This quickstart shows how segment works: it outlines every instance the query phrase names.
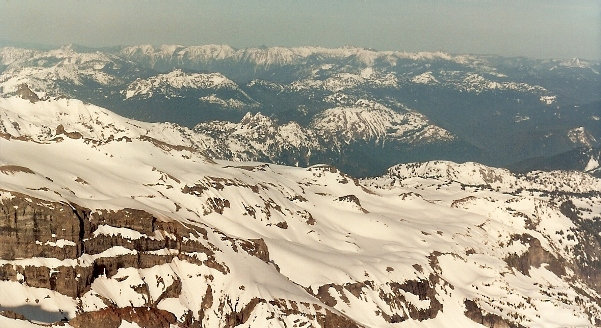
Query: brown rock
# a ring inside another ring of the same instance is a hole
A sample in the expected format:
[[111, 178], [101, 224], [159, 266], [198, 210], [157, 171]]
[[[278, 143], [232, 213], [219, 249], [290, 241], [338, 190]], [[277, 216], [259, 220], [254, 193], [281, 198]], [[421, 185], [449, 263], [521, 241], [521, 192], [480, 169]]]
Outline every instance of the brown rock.
[[177, 321], [175, 315], [166, 311], [149, 307], [126, 307], [124, 308], [109, 308], [97, 311], [83, 313], [70, 320], [69, 324], [76, 328], [87, 328], [91, 327], [100, 328], [118, 328], [122, 321], [132, 322], [137, 324], [141, 327], [154, 328], [169, 328], [171, 324], [175, 324]]
[[469, 318], [475, 322], [483, 325], [490, 328], [522, 328], [524, 326], [510, 322], [497, 315], [489, 313], [484, 313], [474, 301], [470, 300], [465, 300], [464, 303], [466, 309], [464, 315]]
[[40, 101], [40, 99], [35, 92], [32, 91], [27, 84], [22, 84], [18, 86], [16, 93], [16, 95], [24, 99], [28, 100], [32, 103], [36, 103], [34, 102]]

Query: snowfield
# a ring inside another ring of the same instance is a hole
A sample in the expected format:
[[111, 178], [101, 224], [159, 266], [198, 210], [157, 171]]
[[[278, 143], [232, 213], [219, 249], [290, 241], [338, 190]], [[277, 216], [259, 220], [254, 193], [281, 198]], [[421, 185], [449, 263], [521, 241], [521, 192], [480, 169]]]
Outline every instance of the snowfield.
[[[303, 168], [260, 163], [213, 160], [205, 155], [212, 139], [172, 124], [152, 124], [125, 119], [102, 108], [67, 99], [32, 102], [18, 98], [0, 98], [0, 204], [4, 214], [0, 219], [0, 278], [0, 327], [38, 327], [65, 319], [69, 326], [78, 327], [116, 315], [122, 327], [151, 326], [256, 327], [582, 327], [601, 325], [601, 295], [600, 244], [601, 181], [584, 172], [536, 172], [520, 175], [474, 163], [432, 162], [397, 165], [381, 177], [358, 180], [324, 164]], [[362, 129], [378, 138], [382, 120], [402, 120], [385, 116]], [[363, 114], [359, 111], [348, 111], [346, 121]], [[19, 243], [30, 238], [36, 241], [30, 248]], [[284, 126], [291, 139], [297, 128]], [[339, 115], [339, 107], [326, 115]], [[227, 48], [210, 50], [228, 53]], [[247, 116], [246, 120], [266, 118]]]

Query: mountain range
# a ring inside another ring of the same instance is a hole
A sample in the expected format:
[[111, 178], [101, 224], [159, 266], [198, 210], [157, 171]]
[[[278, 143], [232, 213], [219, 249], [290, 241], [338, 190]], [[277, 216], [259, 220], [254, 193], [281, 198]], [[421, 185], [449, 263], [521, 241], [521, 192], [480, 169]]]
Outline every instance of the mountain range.
[[[598, 147], [601, 139], [601, 87], [601, 62], [577, 59], [565, 60], [541, 60], [478, 55], [456, 55], [439, 52], [408, 53], [348, 47], [333, 49], [314, 47], [284, 48], [280, 47], [237, 49], [221, 45], [189, 46], [134, 46], [94, 49], [72, 45], [52, 50], [40, 50], [4, 47], [0, 49], [0, 94], [8, 97], [18, 94], [23, 85], [41, 99], [63, 97], [77, 99], [106, 108], [126, 117], [150, 122], [170, 122], [191, 128], [198, 133], [220, 137], [212, 156], [223, 160], [251, 160], [302, 166], [324, 163], [334, 165], [355, 176], [378, 176], [393, 164], [438, 159], [452, 160], [458, 162], [475, 161], [494, 166], [511, 167], [529, 159], [553, 156], [583, 147], [587, 149]], [[238, 129], [252, 121], [253, 128]], [[270, 146], [264, 140], [273, 140], [277, 146]], [[240, 149], [239, 145], [254, 145], [246, 149]]]
[[283, 47], [235, 49], [224, 45], [184, 46], [129, 46], [95, 49], [72, 45], [54, 49], [0, 48], [0, 327], [32, 328], [47, 327], [298, 327], [600, 327], [601, 318], [601, 62], [578, 59], [550, 60], [427, 52], [413, 53], [356, 48]]

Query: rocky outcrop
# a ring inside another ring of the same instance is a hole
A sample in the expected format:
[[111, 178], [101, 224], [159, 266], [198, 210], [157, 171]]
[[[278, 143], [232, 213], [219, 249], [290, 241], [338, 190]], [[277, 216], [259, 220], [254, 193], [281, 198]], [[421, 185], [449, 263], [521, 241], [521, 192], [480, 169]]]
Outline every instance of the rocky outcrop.
[[497, 315], [484, 312], [481, 310], [477, 303], [471, 300], [465, 300], [464, 303], [466, 309], [464, 314], [473, 321], [482, 325], [489, 328], [524, 328], [524, 326], [510, 322]]
[[572, 220], [576, 227], [569, 232], [572, 239], [576, 239], [580, 242], [575, 246], [575, 254], [578, 259], [575, 263], [575, 268], [571, 268], [576, 271], [581, 279], [594, 286], [601, 292], [601, 234], [601, 213], [592, 219], [582, 219], [583, 214], [570, 199], [561, 203], [560, 208], [561, 213]]
[[34, 103], [41, 100], [40, 99], [36, 93], [31, 90], [27, 84], [22, 84], [17, 87], [16, 95], [33, 103]]
[[43, 257], [50, 257], [59, 259], [76, 258], [82, 253], [82, 244], [81, 239], [85, 238], [86, 224], [89, 235], [89, 223], [79, 220], [76, 214], [76, 209], [67, 204], [46, 202], [38, 199], [32, 199], [23, 195], [19, 195], [15, 193], [16, 197], [5, 199], [0, 203], [0, 259], [11, 260], [18, 258]]
[[[79, 264], [50, 267], [39, 265], [13, 264], [7, 263], [0, 266], [0, 280], [17, 281], [31, 287], [45, 288], [73, 298], [79, 298], [89, 291], [96, 278], [115, 276], [121, 268], [143, 269], [171, 262], [176, 258], [218, 269], [225, 274], [230, 270], [214, 259], [214, 246], [207, 242], [207, 230], [201, 227], [184, 225], [176, 221], [160, 220], [148, 212], [132, 209], [94, 211], [74, 204], [50, 202], [11, 192], [12, 197], [3, 199], [0, 205], [0, 230], [0, 259], [13, 260], [21, 258], [52, 258], [60, 260], [78, 259]], [[119, 308], [111, 306], [102, 310], [80, 313], [68, 323], [73, 326], [117, 327], [124, 321], [133, 322], [145, 327], [165, 327], [177, 321], [173, 314], [155, 308], [162, 299], [180, 296], [182, 287], [180, 280], [176, 278], [156, 299], [150, 299], [147, 286], [141, 285], [137, 290], [148, 297], [147, 307], [133, 307]], [[386, 294], [380, 289], [381, 296], [393, 309], [410, 309], [405, 317], [420, 320], [434, 317], [441, 308], [433, 290], [427, 281], [408, 281], [402, 284], [392, 283], [393, 294]], [[226, 298], [219, 301], [224, 315], [226, 326], [233, 327], [246, 322], [258, 304], [267, 304], [271, 301], [261, 298], [255, 298], [243, 306]], [[375, 288], [372, 280], [340, 286], [332, 284], [321, 287], [316, 295], [327, 306], [336, 306], [336, 301], [328, 292], [332, 287], [344, 301], [349, 303], [346, 293], [360, 299], [366, 290]], [[270, 264], [269, 249], [262, 239], [239, 240], [222, 235], [222, 240], [228, 240], [234, 251], [241, 251]], [[356, 323], [344, 316], [322, 307], [312, 318], [323, 327], [358, 327]], [[420, 300], [430, 300], [431, 306], [428, 310], [418, 309], [404, 298], [405, 291], [417, 295]], [[203, 300], [202, 309], [210, 309], [215, 301], [210, 285]], [[301, 313], [298, 306], [288, 307], [286, 302], [269, 303], [289, 313]], [[113, 256], [101, 256], [113, 247], [123, 247], [132, 253]], [[200, 322], [188, 314], [184, 321], [192, 327]], [[190, 256], [191, 252], [205, 254], [206, 260], [200, 260]], [[23, 319], [28, 319], [18, 313], [6, 312], [6, 316]], [[161, 255], [154, 253], [160, 250], [173, 250], [171, 254]], [[91, 262], [80, 261], [85, 256], [94, 256]], [[393, 323], [398, 316], [386, 316]], [[199, 319], [204, 318], [204, 313], [199, 313]]]
[[124, 308], [109, 308], [98, 311], [84, 313], [69, 321], [69, 324], [75, 328], [85, 328], [89, 327], [106, 328], [118, 328], [124, 322], [134, 323], [141, 327], [168, 328], [177, 323], [176, 317], [171, 313], [167, 311], [154, 308], [144, 307], [126, 307]]
[[[436, 292], [433, 286], [438, 279], [435, 277], [431, 277], [430, 281], [426, 280], [410, 280], [403, 283], [391, 282], [389, 285], [391, 292], [387, 292], [381, 289], [379, 292], [381, 298], [389, 305], [390, 310], [394, 314], [388, 315], [383, 309], [382, 315], [388, 322], [392, 323], [405, 321], [409, 318], [420, 321], [435, 318], [439, 312], [444, 308], [436, 296]], [[410, 293], [414, 295], [418, 296], [419, 300], [424, 300], [429, 301], [429, 306], [424, 308], [416, 306], [407, 300], [406, 293]], [[402, 315], [397, 314], [401, 311]]]
[[[207, 230], [197, 226], [185, 226], [177, 221], [160, 220], [145, 211], [129, 209], [115, 211], [101, 210], [95, 211], [73, 204], [44, 201], [11, 191], [11, 196], [0, 201], [0, 260], [43, 258], [62, 260], [77, 260], [77, 264], [66, 264], [53, 267], [38, 265], [33, 261], [29, 264], [16, 264], [6, 263], [0, 266], [0, 280], [17, 281], [31, 287], [45, 288], [73, 298], [79, 298], [89, 291], [95, 280], [100, 277], [112, 277], [122, 268], [144, 269], [171, 262], [176, 258], [212, 268], [224, 273], [230, 270], [214, 259], [214, 247], [207, 240]], [[163, 293], [154, 300], [148, 299], [148, 308], [111, 308], [91, 313], [84, 313], [69, 322], [76, 327], [83, 327], [95, 321], [95, 327], [118, 327], [122, 320], [139, 323], [146, 327], [162, 327], [175, 322], [173, 315], [153, 307], [163, 299], [180, 296], [181, 284], [177, 278], [172, 284], [166, 287]], [[235, 251], [239, 250], [269, 263], [269, 251], [263, 239], [240, 240], [223, 235], [223, 240], [228, 240]], [[121, 247], [131, 251], [128, 255], [101, 255], [114, 247]], [[192, 254], [205, 254], [205, 260], [200, 260]], [[242, 313], [251, 313], [253, 307], [246, 306]], [[164, 255], [155, 253], [163, 250], [172, 250]], [[147, 293], [148, 288], [141, 286], [141, 293]], [[151, 326], [143, 323], [154, 322]]]
[[[431, 275], [430, 280], [409, 280], [402, 283], [395, 282], [391, 282], [383, 286], [377, 286], [374, 281], [368, 281], [349, 283], [343, 285], [333, 284], [328, 284], [320, 286], [314, 294], [318, 299], [328, 306], [335, 307], [338, 303], [337, 299], [341, 300], [348, 305], [351, 304], [350, 298], [354, 297], [353, 302], [368, 302], [367, 295], [377, 294], [379, 298], [387, 304], [387, 308], [378, 310], [377, 314], [381, 316], [389, 323], [399, 323], [410, 319], [420, 321], [435, 318], [444, 307], [437, 298], [437, 293], [434, 287], [439, 278]], [[418, 307], [407, 299], [407, 293], [413, 294], [421, 301], [428, 301], [429, 305], [426, 307]]]
[[565, 268], [563, 263], [548, 251], [541, 246], [541, 241], [528, 234], [524, 234], [522, 235], [512, 235], [512, 241], [519, 241], [521, 244], [528, 245], [528, 249], [523, 253], [519, 255], [513, 253], [505, 259], [506, 263], [511, 267], [515, 268], [523, 274], [528, 275], [531, 267], [535, 267], [537, 268], [544, 264], [547, 264], [547, 269], [559, 276], [564, 275], [565, 273]]

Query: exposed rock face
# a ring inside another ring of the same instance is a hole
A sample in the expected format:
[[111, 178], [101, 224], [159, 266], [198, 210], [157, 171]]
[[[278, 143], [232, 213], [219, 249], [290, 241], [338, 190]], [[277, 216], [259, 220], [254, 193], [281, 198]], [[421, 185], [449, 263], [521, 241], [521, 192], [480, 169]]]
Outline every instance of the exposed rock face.
[[107, 328], [119, 328], [123, 322], [137, 323], [140, 327], [145, 327], [168, 328], [177, 322], [175, 316], [171, 313], [167, 311], [154, 308], [144, 307], [128, 307], [124, 308], [109, 308], [93, 312], [84, 313], [69, 321], [69, 324], [75, 328], [86, 328], [90, 327]]
[[544, 264], [548, 264], [547, 268], [559, 276], [565, 275], [565, 269], [564, 264], [560, 263], [558, 259], [542, 247], [540, 240], [539, 240], [528, 234], [523, 235], [514, 235], [512, 239], [514, 239], [525, 245], [528, 245], [528, 249], [520, 255], [512, 254], [508, 257], [505, 260], [510, 267], [514, 267], [523, 274], [528, 275], [530, 268], [537, 268]]
[[[26, 197], [22, 196], [4, 200], [0, 205], [0, 245], [0, 258], [7, 260], [13, 260], [17, 258], [42, 257], [50, 257], [60, 259], [75, 258], [81, 255], [83, 243], [81, 239], [85, 236], [86, 225], [89, 234], [89, 223], [85, 221], [80, 221], [75, 213], [76, 209], [72, 209], [68, 204], [28, 201]], [[52, 247], [47, 243], [54, 243], [58, 240], [64, 241], [62, 247]]]
[[486, 327], [491, 328], [521, 328], [524, 326], [520, 325], [511, 323], [505, 320], [500, 316], [483, 312], [474, 301], [470, 300], [465, 300], [464, 304], [466, 309], [465, 315], [469, 318], [478, 323]]
[[16, 95], [33, 103], [34, 103], [40, 100], [40, 99], [37, 94], [32, 91], [27, 84], [22, 84], [18, 86], [16, 93]]
[[56, 135], [64, 135], [72, 139], [78, 139], [82, 138], [82, 137], [81, 133], [77, 132], [67, 132], [62, 124], [60, 125], [58, 125], [56, 129]]
[[576, 227], [569, 232], [574, 234], [572, 238], [578, 238], [580, 242], [575, 250], [576, 255], [581, 259], [576, 262], [576, 268], [574, 268], [579, 274], [580, 277], [592, 285], [596, 287], [597, 290], [601, 290], [601, 236], [599, 233], [601, 230], [601, 213], [592, 219], [587, 219], [583, 218], [583, 212], [577, 208], [571, 200], [567, 200], [561, 203], [560, 208], [561, 212], [575, 223]]
[[[207, 267], [224, 274], [229, 272], [228, 267], [214, 259], [216, 246], [208, 242], [207, 230], [198, 226], [186, 226], [176, 221], [160, 220], [145, 211], [130, 209], [114, 211], [94, 211], [72, 204], [44, 201], [13, 192], [11, 198], [4, 199], [0, 204], [1, 213], [0, 222], [0, 259], [5, 261], [0, 268], [0, 281], [16, 281], [31, 287], [47, 289], [81, 301], [91, 289], [96, 280], [114, 277], [123, 268], [145, 269], [166, 264], [170, 265], [176, 259]], [[182, 293], [182, 283], [177, 277], [168, 285], [159, 276], [156, 283], [163, 285], [163, 291], [153, 299], [150, 295], [147, 283], [137, 286], [136, 291], [144, 296], [146, 301], [143, 307], [117, 307], [109, 300], [103, 299], [108, 307], [95, 311], [78, 312], [68, 323], [74, 327], [119, 327], [123, 321], [136, 323], [142, 327], [169, 327], [178, 321], [174, 314], [156, 307], [163, 299], [178, 298]], [[246, 322], [258, 304], [268, 304], [268, 299], [254, 298], [244, 305], [238, 300], [234, 302], [227, 295], [220, 297], [218, 308], [224, 319], [223, 327], [234, 327]], [[268, 247], [262, 239], [240, 240], [221, 235], [222, 240], [227, 240], [233, 248], [265, 262], [270, 262]], [[310, 316], [323, 327], [358, 327], [352, 320], [326, 309]], [[184, 319], [184, 324], [189, 327], [202, 326], [204, 311], [213, 307], [215, 294], [209, 284], [203, 301], [202, 310], [196, 318], [188, 313]], [[76, 260], [77, 264], [49, 267], [32, 264], [10, 264], [11, 259], [50, 258], [61, 260]], [[103, 253], [116, 247], [121, 247], [130, 251], [126, 254], [111, 256]], [[29, 318], [9, 310], [0, 313], [6, 317], [24, 320]], [[198, 259], [198, 254], [203, 254], [204, 260]], [[109, 227], [117, 230], [108, 234]], [[281, 308], [282, 303], [271, 304]], [[296, 313], [306, 315], [297, 308]]]

